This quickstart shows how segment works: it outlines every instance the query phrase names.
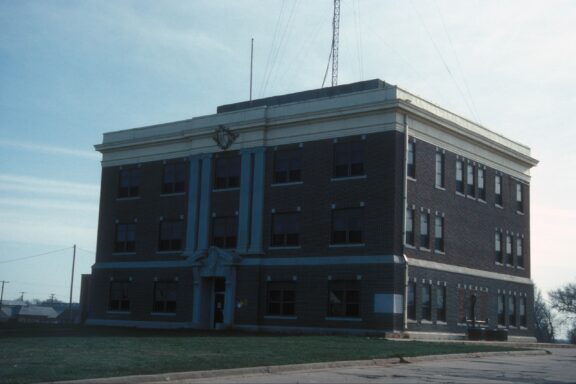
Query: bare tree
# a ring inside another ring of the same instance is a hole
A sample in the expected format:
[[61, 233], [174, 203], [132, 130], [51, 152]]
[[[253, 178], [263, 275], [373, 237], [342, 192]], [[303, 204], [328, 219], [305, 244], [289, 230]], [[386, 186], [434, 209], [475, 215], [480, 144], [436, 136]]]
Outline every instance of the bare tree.
[[570, 283], [565, 286], [550, 292], [549, 295], [551, 302], [551, 307], [561, 312], [566, 314], [571, 317], [576, 317], [576, 283]]
[[567, 335], [568, 342], [572, 344], [576, 344], [576, 320], [574, 323], [573, 321], [571, 328], [568, 330]]
[[535, 321], [535, 336], [539, 342], [547, 342], [551, 343], [555, 341], [555, 322], [557, 321], [556, 317], [549, 306], [544, 299], [541, 292], [535, 287], [535, 301], [534, 305]]

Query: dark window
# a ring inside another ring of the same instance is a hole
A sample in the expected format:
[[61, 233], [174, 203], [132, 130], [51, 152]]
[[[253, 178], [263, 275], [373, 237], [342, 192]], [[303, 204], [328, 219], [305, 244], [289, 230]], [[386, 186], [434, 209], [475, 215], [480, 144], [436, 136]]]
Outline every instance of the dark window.
[[215, 180], [214, 189], [220, 189], [235, 188], [239, 187], [240, 183], [240, 156], [230, 156], [216, 159], [215, 174]]
[[443, 153], [437, 152], [435, 158], [435, 183], [436, 187], [444, 188], [445, 186], [445, 182], [444, 169], [445, 157]]
[[160, 227], [159, 248], [160, 251], [177, 251], [183, 249], [184, 227], [184, 223], [181, 221], [165, 221], [160, 223]]
[[154, 293], [153, 312], [162, 313], [176, 313], [177, 293], [177, 283], [173, 282], [154, 282]]
[[437, 251], [444, 252], [444, 218], [436, 215], [435, 220], [435, 250]]
[[162, 193], [165, 194], [177, 193], [181, 193], [185, 191], [185, 162], [179, 162], [177, 163], [170, 163], [164, 165], [163, 181], [162, 186]]
[[505, 295], [503, 294], [499, 294], [498, 296], [498, 300], [497, 317], [498, 325], [500, 325], [504, 326], [506, 321], [505, 300]]
[[299, 213], [283, 213], [279, 214], [277, 213], [272, 215], [272, 240], [271, 242], [272, 246], [299, 246], [299, 235], [300, 231], [299, 224]]
[[431, 285], [425, 283], [422, 287], [421, 307], [422, 313], [422, 319], [425, 320], [431, 321], [432, 317], [431, 316], [432, 312], [431, 303]]
[[444, 286], [437, 286], [436, 289], [436, 307], [437, 321], [444, 322], [446, 322], [446, 287]]
[[120, 170], [119, 177], [119, 182], [118, 197], [121, 198], [135, 197], [139, 196], [140, 176], [140, 168], [132, 168], [130, 169], [124, 169]]
[[513, 239], [511, 235], [506, 235], [506, 264], [508, 265], [512, 265], [514, 264], [513, 253], [512, 246], [513, 248]]
[[500, 175], [495, 175], [495, 202], [496, 204], [501, 206], [503, 205], [502, 190], [502, 176]]
[[363, 242], [363, 210], [360, 208], [353, 208], [349, 209], [334, 210], [332, 213], [332, 244], [359, 244]]
[[503, 254], [502, 241], [502, 233], [500, 232], [496, 232], [495, 235], [495, 258], [496, 262], [503, 264], [504, 262]]
[[238, 220], [239, 219], [235, 216], [231, 217], [222, 217], [214, 218], [213, 222], [212, 245], [222, 248], [236, 248], [237, 244]]
[[524, 297], [520, 297], [519, 302], [519, 316], [520, 326], [525, 327], [527, 326], [526, 304], [526, 298]]
[[516, 208], [518, 212], [524, 212], [523, 195], [523, 188], [522, 184], [518, 183], [516, 185]]
[[130, 282], [125, 281], [114, 281], [110, 282], [109, 303], [109, 311], [130, 311], [130, 300], [128, 292]]
[[478, 195], [479, 199], [484, 200], [486, 200], [485, 176], [485, 170], [480, 168], [478, 168]]
[[410, 208], [406, 208], [406, 219], [405, 240], [406, 244], [411, 245], [412, 245], [413, 247], [415, 238], [414, 233], [414, 225], [415, 227], [414, 218], [414, 209]]
[[408, 284], [408, 289], [407, 310], [408, 310], [407, 315], [408, 319], [412, 320], [416, 320], [416, 283], [412, 282]]
[[467, 187], [466, 191], [467, 195], [471, 196], [475, 196], [475, 177], [474, 166], [471, 164], [467, 164], [467, 176], [466, 183]]
[[415, 179], [416, 178], [415, 165], [415, 144], [414, 142], [410, 142], [408, 143], [407, 164], [407, 176]]
[[116, 224], [116, 232], [114, 252], [135, 252], [135, 247], [136, 225], [132, 223], [126, 224], [118, 223], [120, 224]]
[[331, 281], [329, 289], [328, 316], [333, 317], [360, 317], [360, 283], [357, 281]]
[[517, 262], [517, 266], [522, 267], [524, 267], [524, 263], [523, 246], [523, 240], [521, 237], [517, 237], [516, 242], [516, 252]]
[[509, 326], [516, 326], [516, 297], [509, 294], [508, 299], [508, 317], [509, 323], [508, 321]]
[[267, 292], [267, 315], [284, 316], [291, 316], [295, 315], [296, 295], [293, 283], [285, 282], [276, 282], [272, 283], [268, 283]]
[[430, 248], [429, 222], [430, 214], [425, 212], [421, 212], [420, 217], [420, 247], [428, 249]]
[[338, 143], [334, 145], [334, 178], [343, 177], [359, 176], [365, 174], [364, 166], [365, 156], [365, 141], [355, 141], [351, 142]]
[[274, 168], [273, 183], [285, 183], [301, 181], [301, 162], [302, 152], [299, 148], [294, 150], [282, 150], [274, 152]]
[[464, 182], [463, 165], [463, 161], [457, 159], [456, 164], [456, 191], [463, 194], [464, 192]]

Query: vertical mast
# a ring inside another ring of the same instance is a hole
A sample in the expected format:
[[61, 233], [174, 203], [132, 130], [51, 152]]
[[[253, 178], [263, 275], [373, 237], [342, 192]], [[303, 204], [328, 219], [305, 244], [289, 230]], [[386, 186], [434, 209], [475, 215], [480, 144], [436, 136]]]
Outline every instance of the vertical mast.
[[333, 28], [332, 49], [332, 86], [338, 85], [338, 58], [339, 36], [340, 12], [340, 0], [334, 0]]

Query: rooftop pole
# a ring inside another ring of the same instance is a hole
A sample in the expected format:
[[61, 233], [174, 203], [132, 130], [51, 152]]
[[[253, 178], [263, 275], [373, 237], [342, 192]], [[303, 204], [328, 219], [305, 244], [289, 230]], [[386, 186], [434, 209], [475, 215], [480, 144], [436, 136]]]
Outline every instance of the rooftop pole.
[[70, 288], [69, 307], [69, 317], [72, 322], [72, 302], [73, 288], [74, 276], [75, 264], [76, 250], [76, 246], [74, 243], [73, 250], [73, 257], [72, 270]]

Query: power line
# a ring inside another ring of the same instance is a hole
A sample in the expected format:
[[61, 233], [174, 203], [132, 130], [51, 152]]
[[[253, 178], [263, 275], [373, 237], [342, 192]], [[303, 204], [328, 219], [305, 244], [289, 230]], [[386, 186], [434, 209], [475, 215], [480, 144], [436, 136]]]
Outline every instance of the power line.
[[60, 252], [67, 250], [72, 249], [72, 247], [68, 247], [61, 249], [47, 252], [39, 254], [23, 257], [12, 259], [1, 261], [0, 260], [0, 264], [4, 264], [12, 262], [20, 261], [38, 257]]

